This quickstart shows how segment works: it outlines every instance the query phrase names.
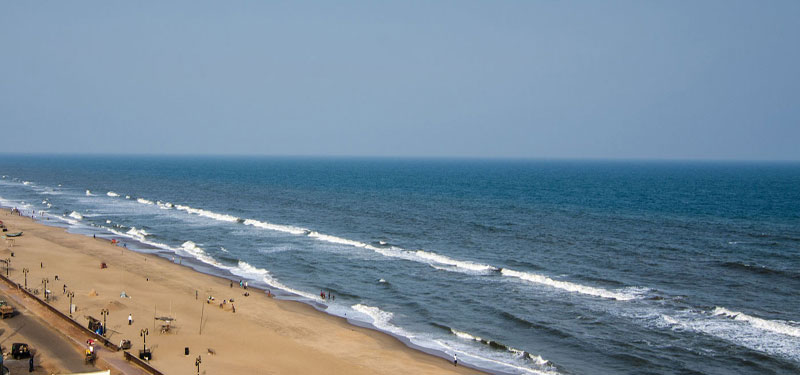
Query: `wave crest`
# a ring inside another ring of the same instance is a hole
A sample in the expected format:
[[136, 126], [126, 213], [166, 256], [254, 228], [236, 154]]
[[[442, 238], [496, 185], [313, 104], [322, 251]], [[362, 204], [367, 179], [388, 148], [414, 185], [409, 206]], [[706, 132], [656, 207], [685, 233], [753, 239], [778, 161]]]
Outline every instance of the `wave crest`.
[[712, 315], [719, 316], [723, 316], [734, 319], [734, 320], [746, 322], [755, 327], [764, 330], [795, 337], [800, 337], [800, 327], [791, 325], [781, 321], [769, 320], [748, 315], [741, 312], [732, 311], [722, 307], [717, 307], [712, 311]]
[[589, 295], [622, 301], [627, 301], [635, 299], [636, 295], [615, 292], [600, 288], [587, 286], [569, 282], [554, 280], [546, 276], [538, 274], [517, 271], [504, 268], [500, 273], [505, 276], [521, 279], [529, 282], [546, 285], [559, 289], [571, 292]]
[[218, 213], [201, 209], [198, 209], [187, 206], [181, 205], [175, 205], [176, 209], [183, 211], [200, 216], [209, 218], [221, 221], [230, 222], [239, 222], [239, 218], [231, 215], [223, 214]]

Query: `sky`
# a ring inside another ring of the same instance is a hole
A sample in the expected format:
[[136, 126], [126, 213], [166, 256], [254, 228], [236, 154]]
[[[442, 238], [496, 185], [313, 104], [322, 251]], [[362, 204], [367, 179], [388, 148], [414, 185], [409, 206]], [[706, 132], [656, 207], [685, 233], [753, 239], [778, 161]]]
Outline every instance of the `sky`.
[[215, 1], [0, 1], [0, 153], [288, 155], [410, 157], [800, 160], [800, 1], [462, 1]]

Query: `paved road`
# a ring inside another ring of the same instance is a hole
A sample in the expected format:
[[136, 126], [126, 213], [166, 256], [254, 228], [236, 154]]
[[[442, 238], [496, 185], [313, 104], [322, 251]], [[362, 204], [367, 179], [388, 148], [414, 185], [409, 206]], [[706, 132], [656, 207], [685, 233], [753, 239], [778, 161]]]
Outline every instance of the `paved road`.
[[[13, 342], [27, 342], [32, 348], [37, 349], [37, 354], [48, 356], [47, 360], [52, 361], [55, 365], [71, 372], [89, 372], [97, 369], [84, 363], [83, 353], [77, 349], [69, 339], [52, 329], [39, 318], [23, 309], [22, 311], [18, 311], [14, 317], [0, 321], [0, 326], [3, 331], [0, 335], [0, 344], [9, 351]], [[9, 300], [7, 295], [0, 293], [0, 299]], [[15, 307], [20, 308], [15, 304], [11, 304]]]

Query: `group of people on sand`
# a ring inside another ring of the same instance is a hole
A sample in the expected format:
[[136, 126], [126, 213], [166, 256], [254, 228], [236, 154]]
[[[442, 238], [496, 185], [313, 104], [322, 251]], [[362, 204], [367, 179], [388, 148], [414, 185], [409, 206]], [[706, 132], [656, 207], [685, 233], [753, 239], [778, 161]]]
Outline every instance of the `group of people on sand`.
[[[230, 299], [223, 299], [221, 303], [219, 303], [219, 305], [220, 309], [224, 309], [224, 306], [228, 304], [229, 301], [233, 313], [237, 312], [236, 311], [233, 298]], [[215, 297], [211, 296], [208, 296], [207, 301], [208, 305], [215, 301]]]
[[[247, 290], [248, 286], [248, 282], [243, 280], [239, 280], [239, 284], [240, 288]], [[231, 286], [231, 289], [233, 284], [231, 280], [230, 284], [230, 288]]]

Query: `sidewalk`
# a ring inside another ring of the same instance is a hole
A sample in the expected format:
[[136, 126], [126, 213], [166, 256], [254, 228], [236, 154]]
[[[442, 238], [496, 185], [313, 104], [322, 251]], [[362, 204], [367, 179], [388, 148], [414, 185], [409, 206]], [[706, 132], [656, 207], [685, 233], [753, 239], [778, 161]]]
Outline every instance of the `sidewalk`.
[[[85, 372], [110, 369], [112, 374], [131, 375], [147, 375], [147, 372], [125, 360], [122, 352], [114, 352], [105, 348], [101, 344], [94, 347], [98, 357], [95, 366], [85, 365], [83, 358], [83, 351], [90, 336], [43, 306], [38, 302], [30, 299], [15, 287], [11, 286], [5, 282], [0, 281], [0, 295], [4, 298], [18, 310], [17, 315], [5, 320], [9, 327], [17, 327], [26, 331], [26, 337], [31, 340], [30, 344], [38, 350], [40, 355], [47, 355], [56, 366], [64, 370]], [[0, 342], [9, 349], [11, 344], [2, 341], [8, 336], [4, 335], [0, 336]]]

